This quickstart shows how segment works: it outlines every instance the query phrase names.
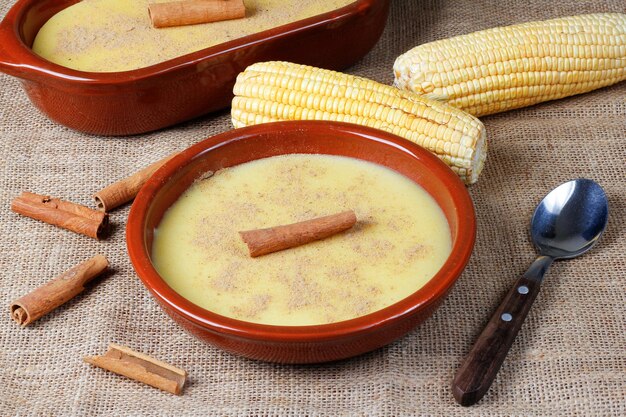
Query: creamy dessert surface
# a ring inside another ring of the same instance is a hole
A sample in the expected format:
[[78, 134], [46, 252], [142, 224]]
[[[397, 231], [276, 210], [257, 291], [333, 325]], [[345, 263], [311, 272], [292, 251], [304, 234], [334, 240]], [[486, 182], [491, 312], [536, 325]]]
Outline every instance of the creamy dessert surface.
[[[351, 158], [323, 155], [287, 155], [258, 160], [216, 172], [212, 177], [196, 181], [165, 214], [154, 235], [152, 260], [159, 273], [174, 290], [197, 305], [222, 315], [252, 322], [280, 325], [309, 325], [336, 322], [368, 314], [397, 302], [423, 286], [442, 266], [451, 251], [450, 229], [443, 213], [432, 197], [416, 184], [400, 174], [379, 165]], [[238, 232], [292, 223], [351, 209], [355, 211], [358, 221], [352, 229], [323, 240], [252, 259]]]
[[147, 9], [149, 3], [167, 2], [172, 0], [84, 0], [59, 12], [43, 25], [36, 37], [32, 48], [35, 53], [57, 64], [78, 70], [94, 72], [111, 72], [131, 70], [145, 67], [228, 41], [340, 8], [355, 0], [245, 0], [246, 18], [205, 24], [158, 29], [152, 28]]

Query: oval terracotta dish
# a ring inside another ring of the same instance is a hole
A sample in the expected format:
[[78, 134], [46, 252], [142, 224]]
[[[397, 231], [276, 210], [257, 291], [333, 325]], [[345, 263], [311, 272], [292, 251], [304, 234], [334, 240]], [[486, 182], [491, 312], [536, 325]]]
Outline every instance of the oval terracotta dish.
[[[168, 162], [149, 179], [135, 200], [128, 219], [127, 242], [130, 258], [138, 275], [159, 303], [172, 318], [197, 337], [230, 352], [255, 359], [286, 363], [307, 363], [328, 361], [351, 357], [380, 347], [402, 336], [429, 317], [444, 299], [469, 260], [475, 238], [475, 214], [468, 192], [457, 176], [439, 159], [424, 149], [406, 140], [384, 132], [351, 124], [309, 121], [305, 122], [282, 122], [258, 125], [229, 131], [205, 140], [184, 151]], [[393, 169], [419, 184], [432, 195], [442, 209], [450, 226], [452, 237], [452, 252], [439, 272], [421, 289], [397, 303], [368, 315], [337, 323], [308, 326], [277, 326], [249, 323], [215, 314], [188, 301], [171, 289], [159, 275], [151, 263], [151, 250], [154, 232], [164, 213], [191, 184], [204, 173], [262, 158], [291, 153], [307, 153], [349, 156], [376, 163]]]
[[360, 0], [340, 9], [231, 41], [138, 70], [108, 73], [96, 73], [73, 70], [50, 62], [33, 53], [30, 48], [39, 29], [48, 19], [61, 10], [78, 2], [77, 0], [18, 0], [0, 24], [0, 71], [19, 78], [32, 103], [53, 120], [73, 129], [98, 135], [126, 135], [142, 133], [166, 127], [229, 106], [236, 76], [251, 63], [268, 60], [284, 60], [331, 69], [342, 69], [354, 63], [371, 49], [382, 34], [388, 13], [389, 0]]

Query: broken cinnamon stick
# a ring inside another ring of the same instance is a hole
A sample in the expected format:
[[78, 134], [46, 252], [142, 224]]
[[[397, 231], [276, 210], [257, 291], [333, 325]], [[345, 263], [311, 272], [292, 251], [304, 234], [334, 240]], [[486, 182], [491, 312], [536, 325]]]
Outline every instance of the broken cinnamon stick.
[[242, 18], [245, 17], [245, 6], [242, 0], [187, 0], [164, 3], [154, 3], [148, 5], [148, 10], [152, 25], [156, 28], [190, 25]]
[[82, 359], [88, 363], [101, 368], [127, 377], [144, 383], [154, 387], [177, 395], [181, 393], [183, 387], [186, 379], [186, 371], [180, 369], [141, 353], [134, 351], [127, 347], [111, 343], [110, 342], [108, 350], [103, 356], [86, 356]]
[[107, 212], [128, 202], [134, 199], [143, 185], [154, 172], [177, 154], [175, 153], [155, 162], [143, 169], [128, 177], [106, 187], [94, 195], [98, 211]]
[[356, 216], [353, 210], [343, 212], [327, 216], [287, 225], [283, 225], [270, 228], [245, 231], [239, 232], [244, 242], [247, 244], [251, 257], [256, 257], [290, 248], [302, 245], [328, 237], [351, 228], [356, 222]]
[[10, 306], [10, 313], [12, 318], [20, 325], [25, 326], [35, 321], [71, 299], [84, 290], [84, 285], [103, 272], [108, 266], [108, 260], [102, 255], [97, 255], [92, 258], [72, 268], [40, 287], [28, 294], [14, 301]]
[[48, 196], [40, 195], [28, 192], [24, 192], [14, 199], [11, 204], [12, 211], [74, 232], [86, 235], [93, 238], [100, 239], [104, 234], [108, 226], [108, 215], [81, 205]]

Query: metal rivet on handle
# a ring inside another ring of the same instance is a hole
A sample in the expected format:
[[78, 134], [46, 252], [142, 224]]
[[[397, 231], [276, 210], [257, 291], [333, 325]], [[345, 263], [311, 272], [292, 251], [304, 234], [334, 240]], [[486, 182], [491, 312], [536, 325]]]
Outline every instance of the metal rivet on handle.
[[526, 286], [522, 285], [523, 286], [518, 287], [517, 291], [521, 294], [528, 294], [529, 290], [530, 289]]
[[512, 320], [512, 315], [508, 313], [505, 313], [501, 315], [501, 319], [506, 322], [508, 322]]

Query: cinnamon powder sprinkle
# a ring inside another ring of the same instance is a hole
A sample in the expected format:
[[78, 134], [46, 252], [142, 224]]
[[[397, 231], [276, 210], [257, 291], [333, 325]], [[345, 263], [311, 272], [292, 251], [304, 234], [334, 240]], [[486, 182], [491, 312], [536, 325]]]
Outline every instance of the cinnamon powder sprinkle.
[[67, 67], [83, 71], [104, 72], [126, 71], [146, 67], [242, 37], [343, 7], [354, 0], [299, 0], [296, 8], [288, 0], [245, 0], [246, 18], [236, 20], [158, 29], [152, 28], [147, 6], [156, 0], [82, 0], [51, 17], [40, 29], [33, 43], [33, 51], [48, 60]]
[[[216, 313], [252, 322], [283, 325], [328, 323], [357, 317], [383, 308], [407, 296], [425, 283], [445, 260], [450, 233], [444, 218], [431, 197], [409, 180], [394, 172], [373, 164], [342, 157], [314, 155], [289, 155], [265, 159], [217, 171], [208, 179], [195, 183], [165, 215], [155, 234], [153, 258], [158, 271], [174, 289], [193, 302]], [[314, 218], [353, 209], [359, 219], [352, 229], [323, 240], [252, 259], [237, 231], [271, 227]]]

